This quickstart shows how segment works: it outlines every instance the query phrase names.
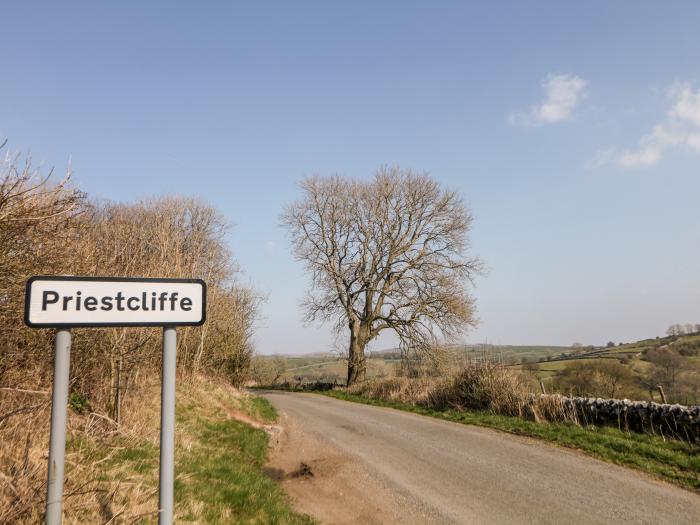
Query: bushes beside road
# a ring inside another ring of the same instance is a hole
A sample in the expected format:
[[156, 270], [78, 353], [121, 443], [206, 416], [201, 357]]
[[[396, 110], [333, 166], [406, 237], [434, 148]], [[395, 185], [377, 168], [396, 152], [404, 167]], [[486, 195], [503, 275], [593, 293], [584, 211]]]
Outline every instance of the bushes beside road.
[[693, 443], [700, 443], [700, 407], [685, 407], [643, 402], [632, 402], [628, 400], [573, 398], [557, 395], [541, 395], [532, 393], [532, 385], [525, 376], [498, 363], [482, 362], [467, 366], [442, 379], [398, 377], [365, 381], [347, 389], [348, 394], [423, 407], [434, 410], [477, 410], [505, 416], [514, 416], [538, 422], [570, 423], [583, 426], [600, 425], [615, 426], [623, 430], [642, 431], [683, 440]]
[[[237, 385], [247, 380], [252, 353], [252, 335], [258, 300], [256, 293], [238, 280], [239, 268], [224, 240], [229, 227], [220, 213], [209, 204], [188, 197], [161, 197], [130, 203], [92, 201], [66, 177], [60, 180], [33, 168], [31, 160], [8, 154], [0, 160], [0, 444], [0, 522], [14, 522], [6, 516], [25, 516], [29, 522], [37, 521], [45, 499], [47, 430], [52, 374], [53, 331], [30, 329], [23, 323], [24, 285], [31, 275], [70, 275], [201, 278], [208, 284], [207, 321], [203, 326], [178, 328], [177, 370], [180, 386], [201, 377]], [[93, 458], [102, 466], [125, 454], [148, 455], [153, 451], [146, 443], [141, 451], [141, 432], [129, 430], [129, 424], [160, 405], [156, 399], [142, 396], [160, 376], [162, 332], [155, 328], [73, 329], [70, 378], [71, 442], [78, 447], [73, 468], [68, 470], [67, 493], [73, 501], [83, 501], [80, 495], [90, 493], [92, 500], [111, 497], [113, 487], [92, 492], [91, 477], [100, 470], [84, 464], [83, 444], [94, 442], [93, 433], [109, 435], [106, 455]], [[152, 491], [147, 484], [134, 492], [133, 506]], [[145, 430], [147, 435], [158, 429], [157, 419]]]
[[[207, 321], [202, 327], [185, 327], [178, 330], [178, 372], [185, 378], [200, 374], [225, 378], [233, 384], [240, 384], [247, 378], [252, 354], [251, 338], [258, 300], [256, 294], [238, 281], [239, 268], [225, 242], [228, 225], [219, 212], [210, 205], [192, 198], [165, 197], [142, 200], [134, 203], [98, 202], [90, 199], [71, 183], [69, 176], [58, 182], [32, 168], [31, 161], [8, 155], [0, 163], [0, 329], [0, 387], [43, 390], [50, 386], [52, 369], [52, 331], [26, 328], [23, 323], [24, 285], [31, 275], [72, 275], [201, 278], [208, 284]], [[117, 421], [120, 417], [120, 406], [143, 377], [160, 372], [161, 332], [153, 328], [74, 329], [71, 365], [71, 391], [92, 409]], [[0, 396], [0, 415], [12, 408]]]
[[348, 393], [360, 396], [420, 406], [436, 410], [480, 410], [502, 415], [515, 416], [536, 420], [551, 420], [576, 422], [575, 415], [566, 412], [563, 407], [549, 399], [532, 395], [531, 383], [527, 377], [508, 368], [501, 364], [485, 361], [468, 365], [442, 378], [412, 378], [400, 377], [372, 380], [350, 387]]

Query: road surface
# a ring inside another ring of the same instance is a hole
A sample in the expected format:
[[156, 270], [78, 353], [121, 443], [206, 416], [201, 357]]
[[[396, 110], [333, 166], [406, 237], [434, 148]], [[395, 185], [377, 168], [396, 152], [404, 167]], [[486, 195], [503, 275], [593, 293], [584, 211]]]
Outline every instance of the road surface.
[[[327, 523], [529, 523], [575, 524], [602, 523], [700, 524], [700, 496], [654, 479], [632, 470], [605, 463], [576, 452], [553, 447], [537, 441], [483, 428], [448, 422], [405, 412], [342, 401], [319, 395], [267, 391], [265, 395], [282, 414], [282, 423], [289, 433], [272, 460], [271, 472], [275, 472], [296, 501], [298, 508]], [[292, 472], [294, 464], [302, 467]]]

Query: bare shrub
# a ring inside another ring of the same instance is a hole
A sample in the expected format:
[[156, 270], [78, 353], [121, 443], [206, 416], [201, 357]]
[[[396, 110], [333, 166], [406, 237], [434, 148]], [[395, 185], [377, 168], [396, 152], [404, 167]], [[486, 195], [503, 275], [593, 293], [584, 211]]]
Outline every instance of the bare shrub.
[[366, 397], [422, 406], [438, 410], [452, 409], [457, 410], [481, 410], [503, 415], [516, 416], [539, 421], [578, 422], [576, 412], [565, 404], [562, 398], [550, 396], [542, 396], [532, 393], [532, 386], [529, 378], [510, 369], [499, 363], [482, 361], [466, 365], [443, 378], [429, 377], [398, 377], [370, 380], [348, 387], [347, 392]]
[[13, 156], [8, 153], [0, 162], [0, 386], [24, 386], [30, 388], [46, 380], [46, 351], [50, 338], [46, 331], [27, 330], [23, 322], [24, 296], [24, 284], [30, 275], [49, 273], [69, 273], [72, 257], [65, 246], [79, 238], [81, 230], [79, 218], [85, 209], [85, 195], [70, 186], [70, 172], [58, 183], [53, 182], [51, 173], [44, 176], [32, 166], [31, 157], [23, 161], [19, 154]]
[[560, 392], [565, 392], [580, 396], [600, 396], [610, 398], [616, 398], [624, 390], [628, 389], [633, 383], [633, 376], [630, 368], [613, 359], [605, 360], [577, 360], [567, 363], [557, 377], [554, 383], [554, 388]]
[[[10, 163], [1, 186], [6, 195], [0, 202], [0, 217], [14, 225], [28, 223], [22, 228], [15, 226], [11, 240], [3, 223], [1, 241], [20, 246], [21, 250], [8, 249], [0, 254], [0, 267], [7, 270], [0, 296], [0, 386], [28, 387], [49, 384], [51, 367], [46, 355], [51, 344], [49, 331], [30, 330], [22, 324], [24, 285], [29, 276], [35, 274], [112, 275], [139, 277], [202, 277], [208, 284], [207, 323], [201, 327], [186, 327], [178, 330], [178, 371], [187, 378], [200, 373], [226, 378], [239, 385], [247, 378], [252, 352], [252, 334], [259, 298], [252, 290], [237, 281], [238, 267], [225, 243], [228, 224], [214, 208], [195, 199], [170, 197], [144, 200], [133, 204], [117, 203], [89, 204], [80, 193], [71, 192], [65, 182], [53, 187], [32, 172], [23, 175]], [[88, 400], [93, 409], [102, 410], [119, 422], [120, 406], [138, 377], [158, 370], [160, 357], [160, 333], [152, 328], [112, 328], [100, 330], [74, 330], [70, 389]]]
[[[13, 522], [35, 523], [41, 521], [45, 486], [51, 359], [52, 331], [27, 329], [22, 320], [25, 282], [30, 276], [44, 274], [150, 277], [203, 278], [208, 284], [207, 321], [203, 326], [178, 329], [178, 373], [181, 379], [193, 380], [201, 375], [239, 385], [249, 376], [253, 329], [260, 297], [238, 281], [239, 268], [226, 244], [227, 223], [215, 208], [199, 200], [181, 197], [147, 199], [134, 203], [94, 203], [71, 184], [69, 174], [58, 182], [34, 169], [30, 159], [22, 161], [20, 155], [6, 155], [0, 162], [0, 444], [0, 523]], [[144, 440], [158, 437], [147, 429], [157, 428], [157, 402], [151, 402], [160, 367], [160, 332], [153, 328], [73, 329], [70, 387], [74, 406], [69, 419], [70, 443], [81, 443], [86, 436], [107, 448], [115, 446], [111, 438]], [[99, 468], [70, 461], [86, 451], [70, 452], [67, 458], [66, 508], [94, 507], [97, 496], [109, 499], [115, 487], [95, 489]], [[131, 502], [150, 497], [145, 489], [136, 487]]]
[[438, 382], [430, 392], [431, 405], [435, 408], [442, 409], [446, 408], [487, 410], [499, 414], [519, 416], [523, 416], [525, 407], [528, 403], [529, 393], [526, 382], [521, 376], [500, 364], [487, 362], [482, 362], [465, 367], [458, 371], [454, 376]]
[[0, 393], [0, 464], [0, 523], [41, 523], [43, 510], [39, 503], [45, 498], [46, 474], [45, 448], [48, 441], [48, 423], [50, 408], [50, 399], [49, 394], [31, 393], [5, 388]]
[[392, 378], [369, 380], [356, 384], [347, 388], [349, 393], [367, 397], [399, 402], [408, 404], [421, 405], [426, 406], [430, 404], [428, 400], [434, 380], [429, 378], [417, 378], [395, 377]]

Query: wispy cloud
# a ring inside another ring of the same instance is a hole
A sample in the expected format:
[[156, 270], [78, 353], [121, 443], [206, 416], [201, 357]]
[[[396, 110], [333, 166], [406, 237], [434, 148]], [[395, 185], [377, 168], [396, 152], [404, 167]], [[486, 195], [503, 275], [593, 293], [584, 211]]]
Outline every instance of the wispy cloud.
[[586, 96], [587, 81], [576, 75], [560, 74], [549, 74], [542, 82], [542, 87], [545, 92], [545, 98], [541, 103], [533, 105], [528, 112], [515, 112], [510, 114], [508, 119], [511, 124], [525, 126], [538, 126], [566, 121], [572, 118], [575, 110]]
[[585, 168], [588, 170], [594, 170], [599, 168], [605, 165], [610, 163], [614, 158], [616, 154], [614, 150], [608, 149], [602, 149], [597, 151], [593, 158], [586, 162]]
[[270, 240], [267, 240], [265, 243], [265, 248], [268, 253], [273, 253], [275, 250], [276, 245], [274, 241]]
[[661, 161], [670, 148], [677, 147], [688, 149], [700, 153], [700, 88], [696, 89], [688, 82], [676, 82], [665, 91], [669, 104], [664, 120], [653, 127], [651, 131], [642, 137], [637, 148], [612, 154], [607, 158], [606, 162], [600, 163], [598, 167], [612, 162], [623, 168], [642, 168], [652, 166]]

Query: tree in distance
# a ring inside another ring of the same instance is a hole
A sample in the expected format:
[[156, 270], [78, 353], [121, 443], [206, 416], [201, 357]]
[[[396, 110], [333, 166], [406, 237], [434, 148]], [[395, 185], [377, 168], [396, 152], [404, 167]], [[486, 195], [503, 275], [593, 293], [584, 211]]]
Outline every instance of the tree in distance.
[[634, 383], [633, 375], [630, 368], [623, 365], [614, 359], [587, 362], [580, 360], [568, 362], [555, 380], [555, 388], [562, 392], [569, 392], [574, 395], [583, 396], [603, 396], [607, 398], [615, 398], [623, 390]]
[[454, 340], [475, 322], [473, 300], [467, 288], [481, 268], [480, 260], [468, 255], [468, 236], [473, 217], [457, 192], [443, 188], [428, 174], [393, 168], [381, 168], [369, 182], [336, 176], [307, 178], [300, 183], [303, 197], [287, 207], [281, 217], [281, 223], [289, 231], [293, 252], [299, 261], [303, 261], [311, 276], [312, 284], [304, 304], [307, 321], [334, 321], [338, 332], [347, 326], [349, 334], [347, 385], [351, 385], [366, 378], [365, 348], [382, 330], [391, 329], [397, 334], [404, 348], [431, 355], [441, 340]]

